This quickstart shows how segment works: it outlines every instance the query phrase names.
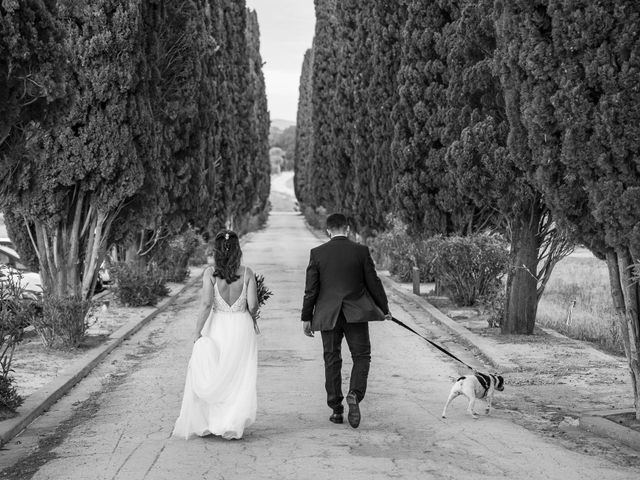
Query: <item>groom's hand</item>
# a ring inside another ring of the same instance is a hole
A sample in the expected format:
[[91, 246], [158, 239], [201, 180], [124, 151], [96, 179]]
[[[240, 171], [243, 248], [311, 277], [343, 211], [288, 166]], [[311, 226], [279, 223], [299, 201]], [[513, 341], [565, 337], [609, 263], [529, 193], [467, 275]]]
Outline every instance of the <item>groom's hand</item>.
[[303, 324], [303, 330], [305, 335], [309, 337], [314, 337], [314, 334], [311, 328], [311, 322], [309, 321], [304, 321]]

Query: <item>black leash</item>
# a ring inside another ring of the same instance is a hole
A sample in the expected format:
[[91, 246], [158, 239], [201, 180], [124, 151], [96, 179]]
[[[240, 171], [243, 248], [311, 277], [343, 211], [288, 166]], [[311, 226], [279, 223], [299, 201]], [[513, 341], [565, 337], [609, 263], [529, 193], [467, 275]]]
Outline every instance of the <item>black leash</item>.
[[390, 317], [392, 321], [413, 333], [423, 339], [436, 348], [445, 354], [464, 365], [468, 368], [477, 373], [477, 370], [461, 360], [456, 356], [441, 346], [420, 334], [410, 327], [401, 321], [394, 317]]

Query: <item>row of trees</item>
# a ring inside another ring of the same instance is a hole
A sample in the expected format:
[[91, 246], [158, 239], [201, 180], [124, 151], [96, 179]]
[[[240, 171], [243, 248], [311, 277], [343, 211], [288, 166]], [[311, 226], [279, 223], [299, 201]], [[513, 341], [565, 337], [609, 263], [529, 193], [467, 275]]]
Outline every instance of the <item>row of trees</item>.
[[555, 263], [577, 242], [585, 245], [608, 262], [614, 303], [620, 314], [620, 325], [632, 375], [637, 411], [640, 418], [640, 291], [636, 279], [640, 254], [640, 162], [638, 154], [640, 147], [640, 4], [632, 0], [442, 0], [356, 1], [316, 0], [317, 22], [313, 48], [306, 54], [301, 79], [294, 183], [299, 200], [307, 206], [343, 210], [355, 217], [366, 235], [387, 230], [386, 215], [391, 212], [405, 221], [412, 235], [468, 234], [489, 228], [503, 232], [511, 244], [503, 333], [532, 333], [539, 299]]
[[190, 226], [209, 233], [223, 227], [242, 228], [247, 219], [266, 211], [269, 191], [268, 115], [259, 46], [259, 31], [256, 13], [247, 11], [244, 0], [138, 0], [126, 2], [115, 0], [29, 0], [3, 3], [0, 7], [0, 156], [0, 204], [20, 253], [38, 265], [45, 291], [56, 296], [91, 296], [97, 271], [108, 246], [120, 244], [130, 260], [148, 252], [159, 239], [179, 233]]

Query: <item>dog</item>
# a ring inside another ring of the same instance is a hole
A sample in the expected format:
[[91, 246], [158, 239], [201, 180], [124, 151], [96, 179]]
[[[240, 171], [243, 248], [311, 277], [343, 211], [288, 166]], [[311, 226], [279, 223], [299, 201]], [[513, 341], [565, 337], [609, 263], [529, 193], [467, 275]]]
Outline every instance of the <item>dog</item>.
[[460, 395], [466, 396], [469, 400], [467, 411], [475, 420], [478, 417], [474, 410], [474, 406], [477, 399], [484, 399], [487, 403], [486, 411], [487, 416], [490, 412], [494, 391], [504, 391], [504, 380], [502, 376], [494, 374], [489, 375], [477, 372], [474, 375], [462, 376], [454, 383], [449, 396], [445, 404], [442, 414], [442, 418], [446, 418], [446, 409], [453, 399]]

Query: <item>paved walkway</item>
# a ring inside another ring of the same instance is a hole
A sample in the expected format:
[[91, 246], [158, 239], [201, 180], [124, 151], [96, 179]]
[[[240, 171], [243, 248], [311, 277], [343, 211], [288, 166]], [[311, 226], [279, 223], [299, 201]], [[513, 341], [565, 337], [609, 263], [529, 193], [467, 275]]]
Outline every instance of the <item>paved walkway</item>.
[[[510, 422], [497, 409], [492, 417], [473, 420], [465, 415], [466, 401], [458, 399], [451, 404], [446, 421], [439, 417], [458, 366], [393, 323], [371, 324], [373, 358], [368, 394], [362, 405], [363, 419], [359, 429], [328, 423], [329, 410], [324, 401], [321, 338], [309, 339], [302, 334], [299, 316], [308, 250], [319, 243], [296, 214], [272, 214], [267, 229], [254, 234], [245, 246], [245, 261], [265, 277], [275, 295], [264, 310], [259, 341], [258, 420], [240, 441], [226, 441], [211, 437], [186, 442], [169, 437], [179, 408], [198, 304], [198, 289], [189, 289], [171, 310], [162, 314], [129, 341], [58, 404], [6, 447], [6, 458], [23, 459], [4, 473], [4, 478], [65, 479], [333, 479], [337, 478], [360, 479], [414, 478], [431, 479], [636, 479], [639, 471], [620, 467], [601, 459], [571, 452]], [[415, 306], [404, 309], [398, 297], [390, 297], [393, 315], [414, 326]], [[70, 418], [62, 413], [71, 409], [76, 413]], [[0, 469], [9, 461], [0, 461]]]

